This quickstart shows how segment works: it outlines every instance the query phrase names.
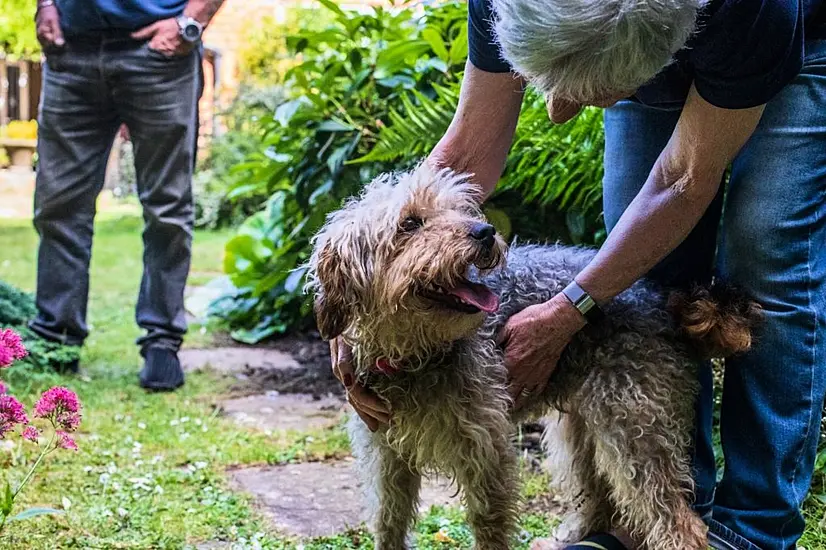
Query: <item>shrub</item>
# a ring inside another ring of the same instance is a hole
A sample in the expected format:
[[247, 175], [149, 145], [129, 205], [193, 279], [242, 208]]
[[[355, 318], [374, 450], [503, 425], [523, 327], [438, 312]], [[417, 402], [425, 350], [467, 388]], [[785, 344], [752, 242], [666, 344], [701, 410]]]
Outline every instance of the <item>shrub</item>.
[[0, 280], [0, 329], [9, 328], [20, 334], [23, 339], [23, 343], [28, 350], [28, 355], [20, 361], [42, 369], [63, 365], [79, 358], [79, 347], [67, 346], [40, 338], [27, 328], [28, 321], [36, 315], [35, 299], [30, 295]]
[[257, 149], [237, 170], [243, 175], [228, 194], [235, 198], [269, 195], [267, 207], [247, 220], [226, 248], [225, 267], [239, 291], [215, 303], [212, 313], [231, 322], [236, 338], [249, 343], [307, 322], [308, 307], [301, 291], [302, 272], [294, 271], [308, 256], [310, 239], [332, 209], [380, 171], [394, 168], [396, 163], [351, 164], [346, 161], [364, 156], [371, 150], [392, 106], [399, 105], [406, 93], [414, 90], [428, 97], [435, 97], [437, 84], [454, 83], [466, 56], [466, 7], [458, 2], [424, 7], [420, 16], [408, 8], [392, 11], [377, 6], [369, 13], [345, 12], [334, 3], [327, 0], [322, 2], [335, 21], [321, 31], [306, 31], [286, 37], [286, 46], [300, 61], [284, 75], [285, 101], [261, 120], [262, 138]]
[[[455, 109], [467, 48], [466, 4], [454, 2], [388, 11], [379, 7], [367, 13], [344, 11], [328, 0], [322, 2], [335, 21], [325, 28], [288, 35], [284, 42], [297, 63], [283, 75], [284, 102], [261, 119], [257, 149], [233, 170], [235, 180], [227, 196], [235, 198], [268, 196], [266, 207], [246, 220], [226, 247], [224, 267], [238, 290], [214, 303], [211, 312], [229, 322], [235, 338], [248, 343], [311, 324], [309, 299], [301, 293], [302, 265], [310, 252], [310, 240], [331, 210], [380, 172], [409, 167], [426, 155], [444, 133]], [[499, 190], [486, 207], [497, 226], [510, 226], [522, 238], [596, 242], [599, 238], [602, 129], [600, 112], [588, 109], [575, 122], [555, 127], [549, 123], [543, 101], [536, 93], [527, 95], [514, 148]]]
[[242, 171], [234, 170], [235, 166], [244, 162], [248, 156], [260, 148], [262, 119], [268, 116], [283, 100], [283, 90], [277, 86], [262, 88], [243, 85], [229, 107], [220, 114], [226, 130], [213, 138], [205, 155], [199, 162], [193, 183], [195, 200], [195, 223], [197, 227], [212, 229], [239, 224], [246, 218], [259, 210], [265, 205], [268, 196], [265, 190], [239, 193], [230, 191], [246, 180], [246, 174]]

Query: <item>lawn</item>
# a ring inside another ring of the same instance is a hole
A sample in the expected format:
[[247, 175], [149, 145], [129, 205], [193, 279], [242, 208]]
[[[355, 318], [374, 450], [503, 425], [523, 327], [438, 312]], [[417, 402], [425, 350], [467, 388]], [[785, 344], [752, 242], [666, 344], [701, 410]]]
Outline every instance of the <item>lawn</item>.
[[[230, 491], [224, 473], [227, 467], [323, 459], [348, 453], [346, 437], [341, 428], [305, 433], [270, 433], [241, 427], [219, 415], [216, 406], [230, 382], [212, 373], [191, 373], [183, 389], [173, 394], [147, 394], [137, 386], [139, 358], [134, 342], [139, 333], [133, 319], [141, 267], [140, 217], [101, 216], [96, 226], [92, 265], [89, 316], [91, 334], [82, 354], [83, 376], [69, 377], [17, 367], [3, 373], [10, 390], [29, 408], [43, 389], [62, 384], [77, 392], [84, 406], [84, 418], [77, 439], [80, 451], [55, 453], [48, 458], [17, 504], [17, 511], [33, 505], [65, 509], [66, 515], [11, 523], [0, 540], [0, 548], [164, 549], [195, 548], [202, 543], [219, 543], [207, 548], [302, 548], [309, 549], [373, 548], [369, 537], [357, 530], [336, 537], [299, 542], [274, 532], [256, 512], [248, 496]], [[0, 279], [33, 291], [37, 237], [27, 220], [1, 220], [0, 225]], [[417, 527], [420, 548], [468, 548], [470, 539], [459, 510], [433, 508]], [[201, 284], [220, 271], [223, 244], [229, 233], [196, 232], [191, 280]], [[12, 436], [0, 450], [2, 466], [14, 483], [22, 477], [23, 467], [36, 458], [29, 445]], [[548, 530], [549, 520], [541, 515], [527, 515], [523, 523], [523, 541]], [[211, 343], [210, 331], [194, 325], [186, 345], [203, 347]], [[543, 483], [526, 483], [527, 494], [543, 491]]]

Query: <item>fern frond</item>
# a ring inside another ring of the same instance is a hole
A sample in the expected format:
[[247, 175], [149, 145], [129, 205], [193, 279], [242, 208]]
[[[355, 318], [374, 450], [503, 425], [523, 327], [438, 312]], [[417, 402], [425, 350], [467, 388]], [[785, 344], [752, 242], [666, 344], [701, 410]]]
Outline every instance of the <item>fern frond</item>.
[[459, 81], [447, 86], [433, 85], [436, 98], [429, 98], [417, 90], [401, 96], [402, 108], [389, 111], [388, 122], [380, 133], [377, 141], [368, 154], [347, 163], [386, 162], [400, 160], [414, 160], [429, 153], [446, 131], [452, 119], [458, 102], [459, 90]]

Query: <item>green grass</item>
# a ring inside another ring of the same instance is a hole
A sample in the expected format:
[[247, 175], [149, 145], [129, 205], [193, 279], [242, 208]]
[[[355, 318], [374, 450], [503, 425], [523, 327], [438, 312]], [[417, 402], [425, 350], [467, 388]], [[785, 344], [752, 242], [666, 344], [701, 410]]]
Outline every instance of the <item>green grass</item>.
[[[300, 542], [271, 532], [246, 496], [230, 491], [224, 473], [229, 466], [321, 460], [348, 454], [348, 443], [342, 427], [304, 433], [269, 433], [243, 428], [217, 415], [215, 406], [229, 383], [211, 373], [191, 373], [184, 388], [174, 394], [146, 394], [136, 385], [139, 359], [134, 341], [139, 334], [133, 312], [141, 270], [141, 219], [128, 216], [102, 216], [97, 225], [92, 263], [89, 319], [92, 331], [82, 354], [85, 376], [71, 378], [18, 366], [2, 374], [11, 391], [29, 408], [43, 390], [53, 385], [66, 385], [78, 393], [84, 405], [84, 420], [78, 435], [79, 453], [59, 452], [51, 455], [18, 501], [17, 512], [33, 505], [65, 509], [65, 515], [11, 523], [0, 539], [0, 548], [160, 549], [194, 548], [198, 542], [221, 540], [232, 544], [232, 548], [294, 549], [302, 546], [307, 550], [373, 549], [372, 538], [361, 528], [329, 537]], [[0, 278], [28, 290], [34, 290], [37, 237], [28, 221], [0, 220]], [[416, 526], [418, 549], [433, 550], [470, 547], [470, 534], [460, 509], [432, 508]], [[219, 273], [226, 232], [196, 232], [191, 284], [203, 284]], [[817, 474], [813, 494], [804, 507], [809, 526], [799, 546], [810, 550], [826, 548], [826, 536], [821, 525], [826, 517], [825, 478]], [[35, 457], [32, 447], [11, 436], [0, 449], [0, 467], [14, 484]], [[555, 519], [528, 513], [522, 520], [518, 548], [527, 548], [529, 539], [547, 534]], [[542, 495], [548, 484], [547, 477], [524, 474], [523, 496], [529, 500]], [[193, 326], [186, 345], [209, 345], [209, 331]]]
[[[299, 542], [270, 532], [246, 496], [230, 491], [223, 472], [230, 466], [319, 460], [348, 454], [348, 443], [342, 427], [304, 433], [268, 433], [243, 428], [217, 415], [215, 406], [229, 383], [211, 373], [191, 373], [181, 391], [171, 394], [146, 394], [137, 385], [139, 358], [134, 341], [139, 334], [133, 314], [141, 270], [141, 220], [136, 216], [103, 217], [97, 223], [91, 270], [89, 314], [91, 333], [82, 354], [84, 377], [65, 377], [20, 366], [2, 373], [10, 389], [29, 409], [43, 390], [53, 385], [65, 385], [77, 392], [84, 406], [84, 419], [77, 437], [79, 452], [57, 452], [48, 457], [16, 504], [16, 512], [34, 505], [65, 509], [65, 515], [11, 523], [0, 539], [0, 548], [171, 549], [194, 547], [198, 542], [218, 540], [233, 542], [233, 548], [298, 549]], [[0, 278], [30, 291], [34, 288], [37, 238], [29, 221], [0, 221]], [[469, 548], [470, 535], [460, 510], [433, 508], [417, 526], [419, 549]], [[228, 233], [196, 232], [191, 283], [201, 285], [220, 272], [223, 245]], [[11, 447], [0, 450], [0, 464], [13, 483], [21, 479], [25, 467], [36, 458], [32, 447], [11, 436]], [[354, 530], [335, 537], [303, 541], [307, 550], [372, 549], [372, 540], [364, 531]], [[549, 519], [529, 514], [523, 519], [523, 541], [548, 532]], [[210, 335], [193, 326], [186, 345], [197, 346], [209, 344]], [[541, 490], [541, 482], [528, 480], [526, 491], [531, 494]]]

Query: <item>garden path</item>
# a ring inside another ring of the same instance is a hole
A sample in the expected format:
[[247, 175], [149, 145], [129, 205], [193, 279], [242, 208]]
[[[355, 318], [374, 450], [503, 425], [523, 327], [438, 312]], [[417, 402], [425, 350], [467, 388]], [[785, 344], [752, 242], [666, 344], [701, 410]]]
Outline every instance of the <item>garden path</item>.
[[[227, 472], [233, 489], [253, 495], [256, 506], [278, 532], [301, 537], [330, 536], [356, 526], [367, 519], [353, 458], [345, 458], [320, 462], [306, 462], [273, 466], [259, 466], [236, 468]], [[342, 422], [346, 405], [340, 394], [312, 392], [288, 393], [270, 389], [262, 393], [255, 390], [262, 380], [277, 380], [305, 368], [289, 353], [267, 347], [225, 346], [220, 348], [182, 350], [181, 359], [187, 372], [209, 369], [237, 379], [236, 393], [254, 392], [247, 395], [231, 396], [219, 404], [222, 413], [244, 427], [272, 432], [286, 430], [301, 432], [332, 428]], [[458, 498], [446, 480], [428, 480], [422, 490], [422, 509], [426, 510], [432, 505], [458, 505]], [[204, 549], [221, 547], [204, 545]]]

